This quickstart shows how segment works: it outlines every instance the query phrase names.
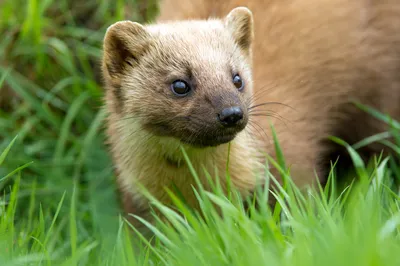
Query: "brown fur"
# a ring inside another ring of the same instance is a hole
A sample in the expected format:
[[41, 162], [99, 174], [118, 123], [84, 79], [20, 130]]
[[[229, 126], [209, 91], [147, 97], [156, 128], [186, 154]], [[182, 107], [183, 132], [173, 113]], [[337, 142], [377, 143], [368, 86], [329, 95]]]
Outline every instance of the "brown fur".
[[[139, 191], [138, 183], [142, 184], [153, 196], [167, 204], [170, 200], [165, 188], [172, 190], [176, 187], [190, 206], [196, 207], [196, 200], [192, 187], [195, 183], [192, 175], [184, 160], [180, 147], [184, 147], [204, 187], [210, 189], [204, 169], [213, 176], [216, 170], [221, 177], [225, 176], [228, 154], [228, 141], [232, 140], [229, 166], [232, 184], [244, 194], [252, 190], [257, 182], [257, 172], [262, 171], [256, 143], [249, 131], [244, 129], [249, 118], [248, 109], [251, 103], [252, 89], [251, 66], [251, 44], [253, 39], [252, 14], [246, 9], [241, 8], [233, 10], [224, 20], [192, 21], [145, 26], [127, 21], [116, 23], [108, 29], [104, 43], [103, 71], [107, 87], [106, 94], [106, 102], [109, 113], [108, 132], [110, 142], [126, 211], [148, 218], [149, 206], [147, 201]], [[234, 127], [228, 128], [222, 127], [216, 116], [221, 110], [233, 106], [242, 107], [244, 118]], [[173, 94], [170, 87], [173, 80], [186, 80], [194, 89], [185, 97], [180, 97]], [[232, 80], [235, 73], [239, 73], [245, 85], [243, 91], [239, 91], [234, 85]], [[225, 190], [227, 185], [222, 177], [221, 185]]]
[[[108, 133], [120, 184], [134, 205], [125, 204], [127, 211], [145, 216], [148, 210], [147, 203], [137, 191], [136, 181], [140, 181], [155, 196], [164, 202], [169, 202], [164, 189], [174, 183], [191, 203], [195, 205], [191, 186], [194, 182], [186, 166], [176, 166], [182, 159], [177, 140], [190, 133], [187, 127], [194, 126], [196, 130], [210, 136], [212, 129], [207, 131], [207, 126], [214, 126], [210, 120], [217, 105], [228, 104], [235, 100], [248, 109], [251, 96], [256, 104], [271, 103], [246, 114], [251, 122], [232, 142], [230, 169], [234, 185], [244, 193], [253, 188], [256, 182], [254, 169], [260, 168], [257, 147], [274, 156], [274, 150], [268, 122], [273, 123], [294, 179], [299, 185], [310, 184], [314, 179], [314, 169], [321, 176], [326, 173], [321, 161], [332, 148], [324, 142], [327, 136], [336, 135], [352, 143], [370, 135], [385, 130], [385, 126], [352, 106], [349, 101], [355, 99], [399, 118], [400, 84], [400, 3], [396, 0], [302, 0], [198, 1], [163, 0], [158, 25], [143, 27], [137, 24], [123, 23], [110, 28], [105, 39], [104, 73], [107, 86], [106, 104], [109, 111]], [[184, 144], [203, 183], [202, 165], [212, 173], [214, 168], [223, 174], [226, 164], [227, 144], [214, 147], [198, 148]], [[186, 64], [195, 71], [194, 76], [198, 76], [199, 95], [185, 100], [170, 98], [165, 77], [171, 74], [175, 78], [187, 75], [181, 66]], [[167, 20], [204, 19], [211, 17], [223, 17], [236, 6], [248, 6], [253, 12], [255, 36], [253, 42], [251, 16], [237, 16], [230, 24], [233, 29], [223, 23], [230, 20], [193, 21], [162, 24]], [[245, 94], [233, 94], [228, 77], [222, 71], [229, 62], [239, 68], [247, 85]], [[194, 112], [195, 119], [189, 122], [171, 118], [186, 116]], [[263, 115], [273, 112], [285, 119], [280, 119], [273, 116], [268, 119]], [[382, 147], [373, 145], [368, 151], [378, 152]], [[258, 141], [252, 138], [258, 134]]]
[[[354, 143], [363, 138], [387, 129], [383, 124], [353, 106], [349, 101], [354, 99], [376, 108], [396, 118], [400, 118], [400, 34], [398, 30], [400, 26], [400, 2], [396, 0], [357, 0], [353, 1], [341, 0], [253, 0], [243, 1], [235, 0], [219, 1], [205, 0], [191, 1], [184, 4], [178, 0], [162, 0], [159, 21], [172, 20], [182, 20], [190, 18], [204, 19], [210, 16], [220, 17], [235, 6], [245, 6], [251, 9], [254, 15], [255, 37], [253, 48], [254, 60], [253, 78], [256, 103], [279, 102], [290, 106], [294, 109], [271, 105], [264, 109], [276, 112], [288, 122], [284, 123], [275, 118], [273, 123], [277, 130], [280, 141], [287, 159], [295, 170], [292, 171], [298, 183], [309, 183], [310, 171], [317, 169], [321, 174], [325, 172], [320, 161], [331, 147], [324, 143], [327, 136], [334, 135], [341, 137], [350, 143]], [[266, 119], [258, 119], [257, 123], [265, 130], [269, 128]], [[384, 147], [373, 144], [367, 152], [378, 152]], [[268, 137], [266, 149], [271, 154], [273, 150], [272, 143], [268, 143]]]

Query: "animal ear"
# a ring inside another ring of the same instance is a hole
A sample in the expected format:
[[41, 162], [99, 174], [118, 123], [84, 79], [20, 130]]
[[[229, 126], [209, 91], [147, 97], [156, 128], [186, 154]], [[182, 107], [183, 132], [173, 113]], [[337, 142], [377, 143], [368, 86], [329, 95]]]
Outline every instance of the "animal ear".
[[151, 37], [147, 30], [139, 23], [128, 21], [121, 21], [112, 25], [108, 28], [104, 39], [103, 50], [103, 71], [112, 79], [118, 79], [127, 67], [133, 67], [137, 65], [140, 58], [148, 48], [151, 38]]
[[244, 7], [237, 7], [230, 11], [230, 12], [225, 19], [225, 23], [226, 27], [230, 30], [233, 37], [236, 42], [242, 50], [248, 53], [250, 52], [251, 45], [253, 41], [254, 32], [253, 25], [253, 17], [252, 13], [248, 8]]

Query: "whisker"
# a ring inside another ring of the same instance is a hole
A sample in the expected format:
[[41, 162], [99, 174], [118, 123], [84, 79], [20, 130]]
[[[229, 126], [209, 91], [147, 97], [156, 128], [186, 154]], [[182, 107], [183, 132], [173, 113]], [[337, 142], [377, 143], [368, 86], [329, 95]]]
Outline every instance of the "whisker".
[[269, 136], [266, 132], [264, 128], [259, 125], [260, 124], [255, 123], [255, 121], [251, 121], [249, 122], [252, 126], [252, 127], [256, 129], [260, 137], [263, 139], [264, 137], [264, 135], [269, 143], [270, 140]]
[[269, 110], [264, 111], [266, 112], [259, 111], [251, 112], [248, 113], [250, 117], [251, 116], [268, 116], [276, 118], [282, 121], [291, 122], [290, 120], [285, 118], [277, 113]]
[[282, 122], [285, 126], [288, 130], [289, 128], [287, 124], [288, 123], [284, 121], [286, 120], [280, 116], [272, 114], [253, 114], [250, 116], [259, 117], [270, 117], [275, 118]]
[[279, 113], [269, 109], [253, 109], [248, 112], [249, 115], [257, 114], [261, 114], [274, 115], [278, 117], [283, 120], [289, 121], [289, 119], [287, 119], [280, 115]]
[[261, 134], [258, 128], [255, 127], [251, 122], [250, 120], [248, 124], [248, 125], [253, 129], [254, 133], [258, 133], [261, 137]]
[[252, 126], [249, 122], [248, 127], [246, 126], [247, 127], [243, 130], [246, 134], [248, 136], [254, 140], [254, 136], [250, 133], [253, 133], [251, 132], [252, 128], [250, 127]]
[[262, 87], [255, 93], [251, 96], [249, 98], [247, 103], [250, 104], [254, 101], [255, 101], [256, 97], [260, 97], [261, 96], [265, 93], [269, 92], [273, 89], [277, 87], [277, 85], [275, 85], [271, 86], [267, 84]]
[[251, 110], [258, 107], [273, 105], [279, 105], [287, 107], [293, 110], [295, 110], [294, 108], [286, 104], [279, 102], [264, 102], [266, 103], [262, 103], [248, 107], [248, 108], [246, 109]]
[[271, 113], [276, 114], [278, 113], [274, 111], [269, 109], [251, 109], [253, 110], [249, 110], [248, 114], [261, 113]]

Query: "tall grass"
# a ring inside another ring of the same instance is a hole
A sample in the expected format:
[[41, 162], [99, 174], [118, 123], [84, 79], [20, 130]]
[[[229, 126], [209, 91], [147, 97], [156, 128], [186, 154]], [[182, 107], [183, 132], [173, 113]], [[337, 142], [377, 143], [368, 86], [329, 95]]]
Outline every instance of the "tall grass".
[[[108, 236], [115, 235], [119, 227], [119, 207], [115, 191], [112, 168], [108, 154], [105, 149], [102, 129], [104, 114], [102, 110], [102, 91], [99, 74], [99, 67], [102, 40], [106, 29], [113, 22], [123, 19], [142, 20], [142, 16], [137, 7], [143, 3], [135, 1], [69, 1], [7, 0], [0, 3], [0, 31], [2, 35], [0, 42], [0, 150], [4, 150], [14, 138], [18, 135], [0, 169], [2, 199], [5, 210], [13, 210], [7, 221], [15, 223], [16, 230], [8, 235], [17, 242], [7, 242], [8, 250], [18, 246], [10, 255], [23, 254], [33, 256], [40, 251], [47, 255], [39, 260], [62, 257], [68, 252], [77, 260], [84, 249], [107, 245]], [[101, 236], [102, 242], [96, 241], [95, 235]], [[112, 236], [110, 243], [116, 243]], [[22, 175], [19, 170], [25, 168]]]
[[[260, 206], [255, 208], [254, 199], [249, 199], [247, 211], [234, 191], [226, 197], [217, 186], [214, 192], [196, 191], [202, 207], [200, 215], [186, 208], [179, 198], [172, 196], [181, 215], [151, 198], [151, 202], [168, 218], [148, 228], [155, 234], [151, 245], [143, 236], [136, 234], [120, 213], [111, 162], [104, 145], [102, 97], [99, 74], [99, 64], [102, 40], [106, 27], [117, 20], [126, 19], [141, 21], [154, 15], [154, 1], [101, 1], [5, 0], [0, 3], [0, 98], [0, 240], [0, 265], [277, 265], [400, 265], [398, 253], [400, 249], [399, 225], [400, 221], [398, 191], [395, 184], [400, 179], [400, 170], [395, 157], [377, 158], [367, 165], [360, 159], [356, 150], [373, 141], [379, 141], [394, 150], [394, 154], [400, 155], [400, 124], [373, 110], [363, 108], [374, 116], [392, 125], [393, 130], [376, 135], [352, 146], [336, 138], [331, 139], [346, 147], [353, 160], [356, 171], [351, 175], [358, 180], [343, 190], [338, 187], [334, 169], [325, 188], [314, 188], [302, 193], [293, 185], [287, 171], [283, 155], [270, 163], [281, 169], [286, 181], [284, 186], [274, 193], [279, 202], [273, 210], [263, 203], [272, 195], [261, 189], [255, 194]], [[222, 215], [217, 215], [216, 207], [222, 209]], [[388, 140], [388, 136], [394, 136], [394, 143]], [[149, 7], [143, 11], [143, 2]]]
[[[77, 208], [77, 183], [70, 194], [65, 192], [57, 204], [55, 214], [43, 209], [44, 202], [40, 204], [39, 211], [34, 211], [37, 195], [36, 184], [31, 191], [30, 202], [26, 211], [28, 217], [17, 216], [17, 209], [21, 207], [19, 200], [21, 180], [26, 170], [23, 166], [13, 172], [14, 182], [2, 198], [0, 226], [0, 260], [7, 265], [52, 265], [57, 264], [72, 265], [253, 265], [268, 263], [275, 265], [399, 265], [400, 259], [396, 252], [400, 249], [400, 217], [399, 194], [394, 182], [398, 176], [388, 165], [390, 158], [375, 159], [370, 169], [359, 161], [359, 156], [353, 148], [340, 140], [335, 139], [347, 147], [356, 168], [359, 180], [342, 190], [337, 189], [335, 174], [332, 170], [327, 186], [310, 188], [305, 192], [300, 192], [287, 175], [286, 187], [279, 187], [275, 193], [278, 203], [274, 210], [263, 204], [256, 205], [252, 198], [248, 199], [248, 210], [234, 190], [229, 199], [216, 184], [214, 191], [195, 190], [201, 207], [200, 212], [192, 212], [179, 198], [171, 194], [178, 212], [164, 205], [148, 195], [151, 202], [166, 218], [162, 220], [156, 216], [157, 225], [151, 225], [137, 217], [153, 231], [154, 239], [151, 243], [141, 235], [123, 218], [114, 218], [115, 231], [103, 234], [85, 225], [84, 219], [88, 212]], [[260, 189], [255, 194], [258, 203], [266, 202], [269, 195], [267, 188]], [[12, 149], [13, 141], [0, 156], [0, 166], [4, 164]], [[271, 162], [284, 170], [284, 158]], [[269, 175], [270, 182], [275, 180]]]

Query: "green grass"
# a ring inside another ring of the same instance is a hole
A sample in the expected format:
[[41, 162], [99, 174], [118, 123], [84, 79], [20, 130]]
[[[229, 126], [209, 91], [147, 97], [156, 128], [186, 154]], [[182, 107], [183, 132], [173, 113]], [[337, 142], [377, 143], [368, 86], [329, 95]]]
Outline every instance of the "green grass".
[[[400, 177], [400, 169], [394, 157], [371, 160], [367, 165], [360, 159], [356, 150], [373, 141], [378, 141], [390, 147], [400, 156], [400, 125], [376, 111], [360, 106], [374, 116], [392, 125], [393, 130], [373, 136], [351, 147], [339, 139], [331, 139], [346, 147], [353, 160], [356, 170], [348, 175], [359, 180], [342, 189], [336, 181], [336, 172], [332, 171], [327, 187], [300, 193], [292, 183], [286, 167], [283, 155], [271, 163], [280, 168], [285, 179], [284, 187], [275, 192], [279, 204], [272, 210], [262, 203], [257, 210], [250, 199], [248, 214], [234, 191], [225, 197], [217, 187], [212, 193], [201, 190], [197, 191], [202, 208], [202, 217], [188, 209], [175, 197], [175, 202], [185, 219], [153, 199], [154, 206], [161, 210], [170, 223], [159, 222], [156, 227], [149, 227], [155, 233], [152, 246], [139, 235], [135, 234], [120, 213], [111, 162], [104, 143], [102, 100], [102, 91], [99, 74], [101, 43], [106, 27], [115, 21], [127, 18], [140, 21], [155, 14], [153, 6], [145, 12], [138, 12], [139, 1], [72, 1], [4, 0], [0, 4], [0, 97], [5, 91], [13, 96], [0, 101], [0, 265], [265, 265], [400, 265], [400, 218], [399, 191], [396, 185]], [[256, 196], [260, 202], [267, 202], [268, 193], [259, 190]], [[216, 214], [215, 206], [222, 209], [222, 217]], [[388, 136], [394, 136], [395, 142], [388, 141]]]

